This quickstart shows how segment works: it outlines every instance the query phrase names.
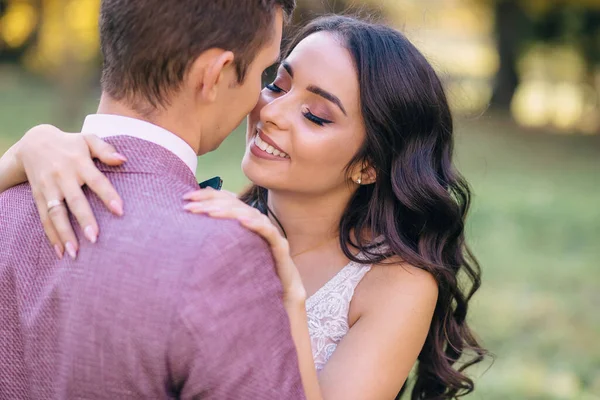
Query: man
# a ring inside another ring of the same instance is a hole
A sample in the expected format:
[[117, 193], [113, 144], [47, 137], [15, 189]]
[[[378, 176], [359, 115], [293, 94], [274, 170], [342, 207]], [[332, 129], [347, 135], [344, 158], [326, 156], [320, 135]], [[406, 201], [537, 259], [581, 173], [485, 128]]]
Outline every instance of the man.
[[[72, 244], [65, 249], [72, 257], [58, 258], [46, 241], [29, 185], [22, 185], [0, 194], [0, 399], [157, 399], [161, 398], [236, 399], [304, 399], [289, 323], [280, 299], [281, 289], [267, 245], [258, 237], [242, 229], [236, 222], [209, 219], [184, 212], [182, 195], [197, 188], [194, 173], [198, 156], [216, 148], [257, 103], [263, 71], [278, 59], [284, 16], [292, 11], [295, 0], [103, 0], [100, 24], [103, 57], [102, 96], [97, 114], [87, 117], [83, 130], [104, 137], [129, 160], [122, 168], [100, 166], [128, 205], [122, 218], [108, 213], [97, 198], [87, 194], [103, 231], [101, 237], [92, 225], [76, 235], [81, 247], [78, 257]], [[55, 198], [45, 198], [50, 215], [67, 212], [58, 192]]]

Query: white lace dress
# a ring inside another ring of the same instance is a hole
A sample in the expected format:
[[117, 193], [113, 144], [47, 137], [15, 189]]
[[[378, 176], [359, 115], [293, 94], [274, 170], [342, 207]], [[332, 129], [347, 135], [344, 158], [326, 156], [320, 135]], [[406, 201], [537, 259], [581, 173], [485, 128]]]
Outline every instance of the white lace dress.
[[311, 339], [313, 357], [317, 371], [321, 371], [334, 352], [341, 339], [346, 335], [349, 329], [348, 318], [349, 308], [355, 289], [361, 280], [372, 267], [351, 262], [307, 300], [306, 307], [308, 318], [308, 326]]

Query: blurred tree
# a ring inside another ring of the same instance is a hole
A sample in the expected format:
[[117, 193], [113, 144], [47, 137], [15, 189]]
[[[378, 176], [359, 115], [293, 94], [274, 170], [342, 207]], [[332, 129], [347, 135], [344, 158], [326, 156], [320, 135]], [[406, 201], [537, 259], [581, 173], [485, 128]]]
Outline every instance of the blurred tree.
[[29, 0], [25, 1], [7, 0], [0, 0], [0, 60], [14, 62], [20, 60], [27, 50], [35, 41], [39, 29], [39, 12], [41, 9], [41, 0]]
[[56, 123], [69, 123], [80, 114], [87, 88], [86, 81], [97, 73], [99, 40], [97, 29], [97, 23], [100, 0], [0, 0], [0, 60], [11, 61], [19, 61], [28, 69], [46, 77], [57, 84], [59, 101], [57, 105]]
[[600, 0], [474, 0], [481, 2], [493, 3], [496, 25], [495, 29], [500, 59], [500, 67], [497, 75], [492, 105], [502, 108], [508, 108], [514, 93], [519, 84], [518, 63], [524, 52], [531, 44], [536, 42], [565, 45], [575, 48], [584, 58], [588, 72], [588, 82], [593, 85], [595, 71], [600, 65]]
[[[479, 26], [472, 35], [484, 35], [477, 22], [469, 21], [469, 6], [474, 16], [477, 8], [493, 8], [495, 16], [495, 28], [499, 62], [491, 104], [502, 109], [514, 108], [516, 93], [524, 80], [538, 79], [540, 73], [557, 76], [561, 79], [568, 75], [568, 83], [578, 79], [579, 91], [589, 98], [600, 94], [600, 0], [454, 0], [450, 6], [446, 0], [299, 0], [292, 27], [299, 27], [316, 16], [329, 13], [352, 13], [383, 21], [395, 21], [402, 26], [410, 18], [418, 26], [428, 13], [434, 14], [440, 8], [446, 14], [457, 9], [455, 17], [445, 19], [446, 24], [438, 30], [449, 33], [464, 30], [464, 25]], [[21, 62], [25, 67], [58, 83], [62, 89], [61, 96], [67, 104], [60, 108], [67, 110], [64, 119], [76, 114], [88, 81], [97, 76], [99, 61], [97, 22], [100, 0], [0, 0], [0, 61]], [[496, 54], [492, 56], [479, 56], [479, 70], [496, 69]], [[542, 54], [534, 64], [537, 69], [532, 75], [530, 70], [524, 72], [524, 62], [533, 51]], [[472, 73], [477, 62], [470, 62], [456, 67], [452, 74]], [[562, 67], [569, 63], [563, 60], [554, 47], [582, 60], [569, 61], [572, 66]], [[539, 93], [525, 98], [524, 103], [536, 103], [535, 98], [549, 97]], [[463, 52], [464, 59], [484, 50], [472, 48]], [[444, 49], [430, 45], [434, 60]], [[482, 104], [486, 104], [490, 96], [489, 83], [482, 97]], [[553, 98], [554, 105], [545, 107], [544, 114], [551, 114], [550, 108], [558, 106], [559, 101]], [[591, 116], [588, 126], [600, 126], [600, 119], [595, 122]], [[444, 61], [453, 64], [452, 55], [446, 54]], [[474, 85], [473, 91], [482, 92], [481, 85]], [[272, 79], [272, 72], [265, 74], [265, 79]], [[531, 110], [523, 109], [521, 114], [526, 115]], [[569, 119], [576, 118], [577, 109]], [[546, 46], [541, 52], [539, 43]], [[592, 100], [581, 101], [591, 105]], [[432, 35], [428, 40], [436, 42]], [[443, 71], [447, 65], [439, 65]], [[540, 117], [539, 122], [549, 118]]]
[[530, 36], [528, 30], [529, 20], [523, 10], [516, 1], [496, 1], [494, 9], [495, 19], [495, 32], [500, 62], [494, 85], [493, 95], [491, 101], [492, 105], [496, 106], [503, 109], [509, 109], [514, 94], [519, 82], [519, 78], [517, 70], [517, 64], [520, 52], [525, 38]]

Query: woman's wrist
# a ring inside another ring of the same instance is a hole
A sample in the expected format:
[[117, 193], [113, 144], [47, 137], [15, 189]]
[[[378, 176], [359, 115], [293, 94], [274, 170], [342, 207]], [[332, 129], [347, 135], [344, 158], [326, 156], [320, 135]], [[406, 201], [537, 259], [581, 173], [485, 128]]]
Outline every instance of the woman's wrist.
[[305, 313], [305, 308], [306, 300], [307, 296], [304, 287], [298, 287], [287, 291], [284, 295], [284, 305], [288, 311], [294, 311], [301, 310]]
[[22, 157], [22, 140], [21, 140], [14, 144], [14, 146], [10, 149], [11, 151], [11, 164], [15, 169], [15, 171], [19, 170], [24, 176], [25, 172]]
[[15, 145], [15, 154], [16, 160], [22, 167], [24, 158], [28, 149], [37, 148], [50, 138], [49, 137], [57, 128], [50, 125], [44, 124], [42, 125], [38, 125], [28, 130], [23, 136]]
[[27, 181], [27, 177], [24, 170], [21, 162], [18, 156], [18, 152], [19, 142], [10, 148], [2, 157], [0, 160], [0, 193], [9, 188]]

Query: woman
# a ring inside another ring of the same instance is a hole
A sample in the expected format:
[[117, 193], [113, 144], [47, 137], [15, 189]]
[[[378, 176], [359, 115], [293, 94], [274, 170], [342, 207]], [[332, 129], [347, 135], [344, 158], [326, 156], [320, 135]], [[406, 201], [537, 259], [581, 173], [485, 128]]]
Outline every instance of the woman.
[[[404, 36], [386, 27], [338, 16], [318, 19], [304, 28], [290, 45], [274, 81], [264, 89], [255, 110], [248, 116], [247, 149], [242, 163], [243, 171], [254, 184], [239, 200], [227, 193], [204, 190], [187, 195], [186, 210], [219, 218], [237, 218], [240, 223], [264, 236], [273, 248], [308, 399], [390, 399], [398, 394], [418, 358], [412, 399], [451, 399], [473, 390], [473, 382], [461, 371], [482, 360], [484, 353], [466, 322], [468, 301], [480, 285], [480, 269], [465, 244], [464, 226], [470, 198], [468, 186], [452, 166], [453, 122], [444, 91], [432, 67]], [[11, 170], [1, 171], [0, 190], [28, 176], [35, 193], [60, 186], [67, 200], [78, 197], [69, 189], [86, 183], [119, 212], [118, 197], [98, 179], [89, 154], [114, 165], [121, 163], [113, 149], [94, 138], [63, 134], [47, 126], [32, 130], [19, 145], [18, 160], [24, 161]], [[69, 252], [76, 246], [72, 235], [47, 223], [46, 230], [61, 255], [65, 241]], [[86, 215], [85, 205], [69, 204], [76, 214]], [[66, 171], [67, 175], [51, 177], [50, 159], [54, 165], [51, 171]], [[458, 275], [468, 279], [471, 288], [464, 290]], [[461, 357], [461, 368], [453, 368]]]

